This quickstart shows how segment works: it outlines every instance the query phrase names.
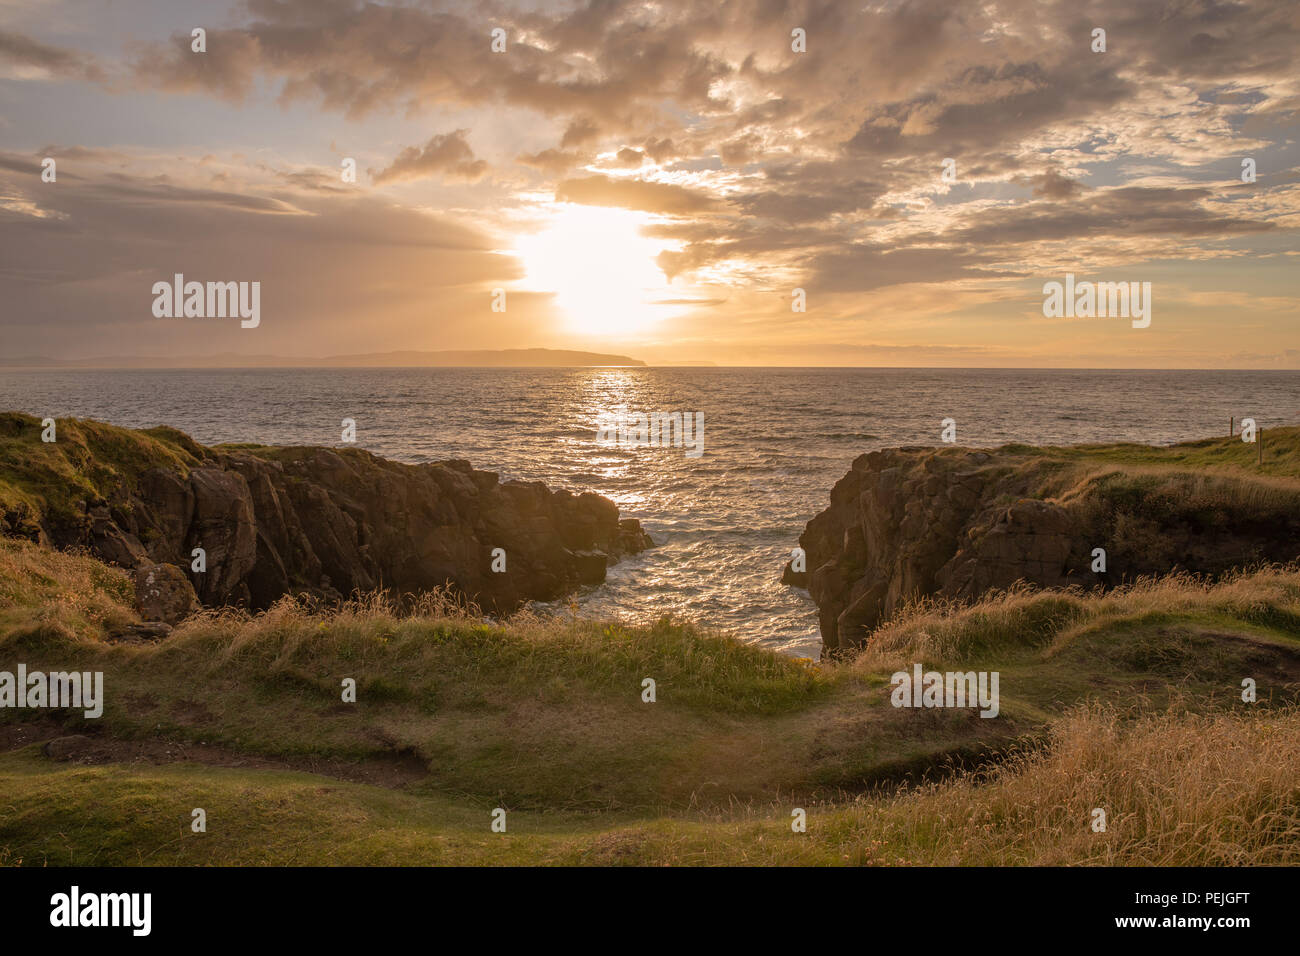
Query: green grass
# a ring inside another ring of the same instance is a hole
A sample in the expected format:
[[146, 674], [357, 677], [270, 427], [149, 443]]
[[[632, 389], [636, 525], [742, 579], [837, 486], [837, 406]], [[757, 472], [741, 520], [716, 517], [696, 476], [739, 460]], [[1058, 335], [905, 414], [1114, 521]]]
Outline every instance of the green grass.
[[56, 442], [43, 442], [41, 419], [15, 412], [0, 413], [0, 511], [18, 511], [48, 515], [55, 520], [73, 520], [79, 516], [78, 501], [107, 499], [125, 483], [133, 483], [139, 474], [152, 468], [164, 468], [184, 474], [201, 458], [201, 448], [181, 432], [170, 428], [136, 431], [86, 419], [56, 419]]
[[1054, 447], [1041, 447], [1020, 445], [1006, 446], [998, 451], [1013, 451], [1017, 454], [1079, 462], [1133, 466], [1146, 465], [1199, 472], [1217, 471], [1300, 479], [1300, 426], [1263, 429], [1263, 463], [1259, 465], [1259, 444], [1242, 442], [1239, 432], [1232, 437], [1226, 436], [1226, 423], [1223, 437], [1202, 439], [1169, 446], [1154, 446], [1130, 443], [1096, 444]]
[[[1274, 568], [1210, 583], [1179, 576], [1100, 594], [1012, 591], [964, 608], [921, 604], [881, 630], [856, 660], [820, 665], [794, 660], [671, 620], [644, 626], [522, 616], [502, 625], [463, 615], [439, 594], [402, 613], [379, 597], [322, 614], [285, 602], [262, 614], [201, 612], [156, 646], [108, 643], [103, 636], [131, 613], [125, 575], [86, 556], [56, 553], [23, 540], [0, 540], [0, 669], [103, 670], [107, 701], [99, 721], [64, 712], [0, 711], [0, 734], [14, 742], [0, 760], [0, 860], [28, 863], [725, 863], [1114, 862], [1157, 851], [1173, 860], [1294, 858], [1294, 851], [1227, 815], [1217, 822], [1197, 803], [1154, 812], [1121, 786], [1137, 769], [1122, 763], [1124, 747], [1093, 755], [1114, 787], [1128, 836], [1095, 838], [1073, 802], [1100, 799], [1063, 790], [1028, 814], [1011, 803], [1054, 779], [1051, 761], [1091, 754], [1088, 734], [1204, 736], [1198, 720], [1220, 728], [1246, 762], [1273, 739], [1266, 728], [1293, 724], [1300, 676], [1300, 570]], [[888, 705], [889, 675], [915, 661], [936, 669], [999, 669], [1002, 716], [987, 721], [968, 711], [894, 709]], [[1209, 827], [1246, 827], [1244, 849], [1179, 850], [1184, 816]], [[1279, 813], [1270, 801], [1288, 793], [1247, 775], [1204, 798]], [[20, 735], [88, 734], [90, 750], [68, 762], [50, 759]], [[1300, 781], [1300, 760], [1284, 746], [1270, 768]], [[1181, 764], [1160, 769], [1169, 788], [1192, 787]], [[209, 834], [189, 833], [189, 811], [199, 805], [208, 812]], [[798, 805], [811, 814], [808, 834], [791, 833], [788, 815]], [[1246, 675], [1258, 681], [1260, 703], [1243, 705], [1239, 686]], [[508, 809], [507, 835], [487, 828], [493, 807]], [[641, 701], [646, 676], [658, 682], [656, 703]], [[357, 681], [357, 703], [340, 699], [346, 677]], [[1160, 749], [1144, 737], [1132, 747], [1152, 760]], [[994, 758], [994, 778], [972, 771], [980, 758]], [[893, 791], [906, 778], [921, 789]]]
[[[1294, 709], [1199, 716], [1173, 713], [1124, 721], [1103, 708], [1081, 708], [1055, 725], [1051, 748], [1017, 754], [995, 770], [913, 790], [833, 804], [805, 803], [807, 832], [791, 830], [792, 800], [777, 799], [712, 812], [680, 811], [649, 817], [617, 812], [589, 813], [506, 810], [506, 833], [491, 831], [492, 802], [428, 793], [399, 792], [296, 773], [217, 768], [191, 764], [54, 768], [31, 747], [0, 757], [0, 777], [6, 786], [0, 829], [0, 863], [35, 865], [1109, 865], [1295, 865], [1300, 862], [1300, 711]], [[191, 831], [192, 810], [205, 810], [207, 832]], [[1092, 831], [1094, 809], [1106, 810], [1106, 832]]]

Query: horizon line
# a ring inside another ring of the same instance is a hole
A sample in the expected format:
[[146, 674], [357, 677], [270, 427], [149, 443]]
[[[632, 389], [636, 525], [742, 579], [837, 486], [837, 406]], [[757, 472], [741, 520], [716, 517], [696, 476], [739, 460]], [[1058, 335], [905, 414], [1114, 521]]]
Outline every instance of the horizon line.
[[[461, 365], [411, 364], [307, 365], [192, 365], [160, 366], [58, 364], [48, 365], [0, 364], [0, 370], [39, 371], [207, 371], [353, 369], [409, 368], [414, 369], [490, 369], [675, 368], [702, 370], [734, 368], [756, 369], [829, 370], [966, 371], [1086, 371], [1145, 372], [1300, 372], [1300, 368], [1202, 367], [1060, 366], [906, 366], [884, 365], [777, 365], [686, 362], [672, 363], [641, 362], [637, 364], [548, 365], [482, 364]], [[81, 362], [90, 360], [62, 360], [69, 362]]]

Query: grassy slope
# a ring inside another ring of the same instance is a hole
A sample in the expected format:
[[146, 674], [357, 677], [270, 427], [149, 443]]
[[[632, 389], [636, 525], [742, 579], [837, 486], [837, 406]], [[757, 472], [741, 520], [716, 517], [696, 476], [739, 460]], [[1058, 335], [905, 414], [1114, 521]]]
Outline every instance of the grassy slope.
[[[994, 596], [971, 609], [918, 608], [881, 632], [855, 662], [816, 668], [668, 621], [645, 629], [577, 621], [518, 621], [501, 628], [446, 614], [433, 599], [420, 617], [397, 617], [376, 601], [322, 617], [285, 604], [252, 620], [234, 613], [198, 615], [160, 646], [108, 645], [101, 640], [102, 622], [129, 613], [124, 575], [85, 558], [7, 540], [0, 543], [0, 668], [104, 670], [108, 701], [101, 721], [0, 710], [0, 861], [40, 863], [1041, 862], [1300, 862], [1300, 711], [1300, 571], [1272, 569], [1210, 586], [1179, 578], [1097, 596], [1019, 593]], [[895, 710], [887, 704], [887, 675], [917, 659], [936, 669], [1000, 669], [1003, 716], [984, 721], [969, 712]], [[959, 749], [1010, 748], [1016, 740], [1026, 745], [985, 783], [966, 776], [899, 794], [869, 786]], [[91, 750], [67, 763], [44, 757], [38, 740], [79, 731], [93, 735]], [[1092, 806], [1106, 807], [1111, 825], [1105, 835], [1087, 829]], [[498, 805], [509, 810], [507, 835], [490, 833], [489, 814]], [[1241, 678], [1257, 679], [1261, 704], [1240, 703]], [[790, 809], [809, 810], [809, 833], [790, 832]], [[209, 833], [188, 831], [192, 807], [208, 811]], [[342, 678], [357, 679], [359, 703], [340, 702]], [[658, 681], [658, 702], [641, 702], [641, 679]]]

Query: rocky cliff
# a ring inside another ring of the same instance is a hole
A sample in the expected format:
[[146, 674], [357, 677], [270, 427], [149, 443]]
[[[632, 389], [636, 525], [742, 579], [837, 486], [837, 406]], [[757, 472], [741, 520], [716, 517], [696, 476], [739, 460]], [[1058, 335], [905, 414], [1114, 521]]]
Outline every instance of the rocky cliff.
[[[58, 548], [85, 548], [103, 560], [134, 570], [144, 619], [177, 620], [197, 599], [206, 605], [236, 604], [260, 610], [289, 592], [334, 599], [385, 587], [405, 594], [447, 585], [490, 611], [508, 611], [531, 599], [550, 600], [604, 579], [607, 564], [652, 544], [635, 519], [620, 520], [617, 505], [600, 495], [548, 489], [542, 482], [499, 481], [498, 475], [458, 461], [413, 465], [386, 460], [359, 449], [246, 446], [203, 447], [175, 429], [127, 430], [92, 421], [58, 420], [54, 443], [41, 441], [42, 423], [26, 415], [0, 413], [0, 533], [25, 537]], [[203, 550], [206, 570], [192, 571], [194, 549]], [[493, 570], [495, 548], [503, 553], [505, 571]]]
[[912, 599], [931, 596], [969, 601], [988, 591], [1023, 582], [1044, 587], [1106, 587], [1143, 576], [1184, 570], [1216, 575], [1233, 568], [1300, 558], [1300, 428], [1267, 435], [1265, 463], [1256, 465], [1256, 447], [1225, 438], [1163, 448], [1131, 445], [1046, 448], [1010, 446], [987, 452], [964, 449], [902, 448], [862, 454], [832, 490], [830, 506], [808, 523], [798, 542], [806, 553], [806, 572], [798, 573], [788, 562], [782, 580], [808, 589], [817, 606], [826, 654], [863, 645], [873, 629]]

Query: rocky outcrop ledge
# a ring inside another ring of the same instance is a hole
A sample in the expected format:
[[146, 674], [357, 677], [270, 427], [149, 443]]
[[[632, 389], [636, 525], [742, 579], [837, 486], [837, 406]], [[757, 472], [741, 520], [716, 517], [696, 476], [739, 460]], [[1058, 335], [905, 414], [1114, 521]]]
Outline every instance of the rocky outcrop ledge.
[[[1021, 582], [1048, 588], [1104, 588], [1145, 576], [1184, 570], [1212, 575], [1262, 562], [1288, 562], [1300, 557], [1300, 460], [1273, 467], [1268, 475], [1255, 471], [1255, 449], [1236, 440], [1217, 439], [1159, 449], [1135, 445], [1040, 448], [1009, 446], [987, 452], [956, 448], [898, 448], [861, 455], [832, 490], [830, 506], [809, 522], [798, 540], [807, 557], [803, 574], [787, 562], [782, 581], [807, 588], [817, 606], [825, 653], [830, 656], [865, 644], [871, 632], [911, 600], [931, 596], [966, 601]], [[1288, 428], [1273, 433], [1274, 449], [1296, 448], [1300, 431]], [[1104, 571], [1099, 568], [1097, 549], [1104, 550]]]
[[[84, 547], [103, 560], [133, 571], [142, 618], [174, 622], [197, 605], [239, 605], [262, 610], [287, 593], [333, 600], [382, 588], [408, 594], [447, 585], [491, 612], [506, 612], [529, 600], [554, 600], [582, 585], [603, 582], [607, 565], [653, 544], [635, 519], [620, 519], [617, 505], [600, 495], [548, 489], [542, 482], [505, 481], [462, 460], [405, 465], [353, 448], [237, 446], [205, 447], [169, 427], [137, 432], [90, 421], [58, 420], [56, 442], [42, 443], [40, 422], [27, 415], [0, 414], [0, 533], [25, 537], [58, 548]], [[207, 570], [193, 572], [193, 551], [202, 548]], [[505, 571], [493, 570], [495, 548], [504, 551]]]

